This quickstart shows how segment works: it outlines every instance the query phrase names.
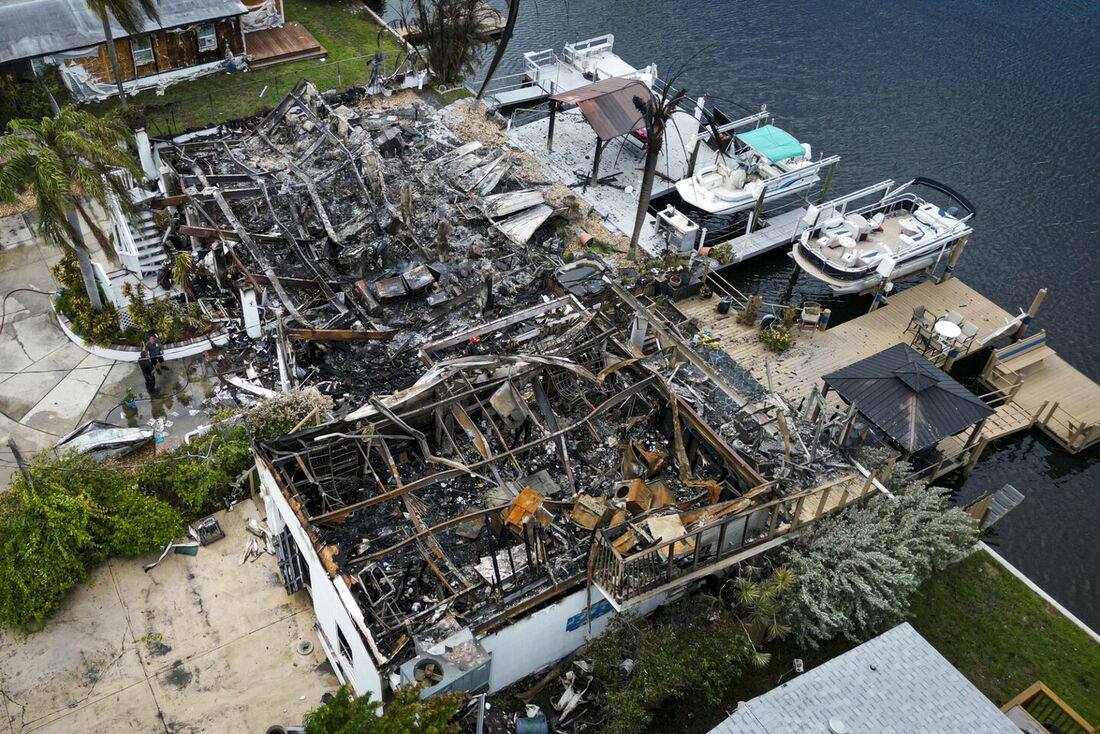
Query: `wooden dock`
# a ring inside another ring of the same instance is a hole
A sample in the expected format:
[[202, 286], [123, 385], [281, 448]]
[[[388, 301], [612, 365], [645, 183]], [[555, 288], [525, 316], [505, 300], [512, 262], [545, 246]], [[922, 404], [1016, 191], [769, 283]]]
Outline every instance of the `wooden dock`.
[[[737, 323], [734, 312], [721, 316], [714, 311], [719, 299], [695, 297], [676, 303], [678, 309], [718, 339], [718, 345], [765, 387], [770, 377], [774, 390], [790, 404], [797, 404], [820, 384], [823, 376], [900, 343], [910, 344], [914, 334], [906, 331], [916, 306], [923, 306], [935, 315], [955, 311], [980, 329], [968, 351], [959, 354], [959, 358], [986, 348], [1016, 317], [955, 277], [939, 283], [928, 281], [890, 296], [887, 304], [869, 313], [823, 331], [795, 331], [792, 347], [779, 355], [768, 351], [753, 327]], [[1005, 360], [996, 367], [987, 367], [988, 377], [982, 381], [991, 392], [984, 396], [996, 406], [996, 413], [987, 420], [976, 442], [967, 447], [965, 434], [940, 442], [945, 460], [936, 477], [974, 460], [987, 443], [1037, 425], [1068, 451], [1077, 452], [1100, 441], [1100, 387], [1052, 352], [1016, 371], [1012, 369], [1013, 355], [1005, 350], [995, 350]]]
[[807, 211], [803, 206], [765, 219], [767, 226], [753, 232], [728, 239], [719, 244], [730, 244], [732, 256], [731, 264], [739, 263], [764, 253], [790, 244], [800, 235], [803, 228], [801, 222]]

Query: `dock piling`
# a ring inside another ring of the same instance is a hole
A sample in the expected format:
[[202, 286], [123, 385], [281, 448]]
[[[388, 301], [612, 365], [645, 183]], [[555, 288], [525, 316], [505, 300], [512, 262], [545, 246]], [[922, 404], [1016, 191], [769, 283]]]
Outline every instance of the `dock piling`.
[[956, 266], [961, 256], [970, 236], [965, 236], [956, 244], [949, 258], [940, 282], [946, 281], [952, 277]]
[[1029, 326], [1047, 295], [1048, 289], [1044, 287], [1039, 289], [1021, 322], [1013, 334], [1014, 339], [1019, 339], [1025, 336]]

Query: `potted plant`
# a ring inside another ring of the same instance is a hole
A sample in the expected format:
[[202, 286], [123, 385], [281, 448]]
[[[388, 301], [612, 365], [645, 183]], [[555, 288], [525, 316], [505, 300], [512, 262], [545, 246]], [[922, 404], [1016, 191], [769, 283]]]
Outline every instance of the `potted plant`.
[[705, 299], [709, 299], [713, 294], [713, 293], [707, 284], [704, 282], [700, 287], [698, 294], [700, 298]]
[[137, 406], [137, 395], [133, 389], [133, 388], [128, 387], [125, 395], [124, 402], [126, 408], [132, 410], [136, 410]]

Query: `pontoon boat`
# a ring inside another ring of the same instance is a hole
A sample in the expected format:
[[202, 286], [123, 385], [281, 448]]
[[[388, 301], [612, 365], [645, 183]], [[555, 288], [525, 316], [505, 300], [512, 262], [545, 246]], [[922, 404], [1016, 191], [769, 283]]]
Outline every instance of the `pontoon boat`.
[[[865, 292], [879, 286], [885, 278], [893, 281], [913, 273], [945, 263], [954, 247], [973, 230], [965, 223], [976, 215], [975, 209], [969, 201], [945, 185], [927, 178], [916, 178], [889, 192], [875, 203], [850, 212], [827, 205], [820, 209], [811, 206], [806, 216], [810, 223], [793, 249], [792, 256], [801, 268], [814, 277], [826, 283], [839, 295]], [[923, 186], [944, 194], [955, 203], [945, 210], [919, 196], [910, 189], [915, 186]]]

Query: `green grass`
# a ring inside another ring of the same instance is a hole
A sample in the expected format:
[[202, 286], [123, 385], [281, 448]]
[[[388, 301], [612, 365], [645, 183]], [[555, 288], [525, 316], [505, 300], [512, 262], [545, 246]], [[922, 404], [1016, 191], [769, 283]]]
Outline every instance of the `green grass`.
[[[1095, 726], [1100, 723], [1100, 645], [1032, 591], [985, 552], [977, 552], [924, 583], [912, 601], [910, 622], [929, 642], [998, 707], [1040, 679], [1079, 714]], [[750, 669], [731, 682], [722, 705], [708, 708], [691, 699], [663, 709], [648, 730], [649, 734], [678, 731], [688, 734], [702, 734], [710, 730], [741, 702], [774, 689], [781, 674], [787, 681], [794, 658], [803, 658], [808, 670], [852, 648], [854, 644], [840, 639], [816, 651], [801, 649], [790, 640], [771, 644], [772, 663], [765, 669]]]
[[1100, 645], [1023, 584], [985, 552], [978, 552], [925, 583], [913, 602], [913, 626], [989, 698], [999, 706], [1039, 679], [1094, 726], [1100, 723]]
[[[346, 89], [370, 81], [369, 59], [345, 60], [365, 56], [370, 57], [379, 50], [387, 53], [387, 68], [404, 56], [395, 39], [371, 20], [359, 0], [284, 0], [286, 19], [301, 22], [328, 52], [326, 60], [308, 60], [275, 65], [258, 70], [234, 75], [218, 74], [171, 86], [159, 97], [151, 90], [129, 98], [130, 106], [145, 105], [147, 125], [152, 134], [161, 136], [264, 112], [272, 107], [303, 78], [310, 80], [320, 89]], [[117, 107], [117, 101], [112, 99], [89, 107], [94, 111], [101, 112]]]

